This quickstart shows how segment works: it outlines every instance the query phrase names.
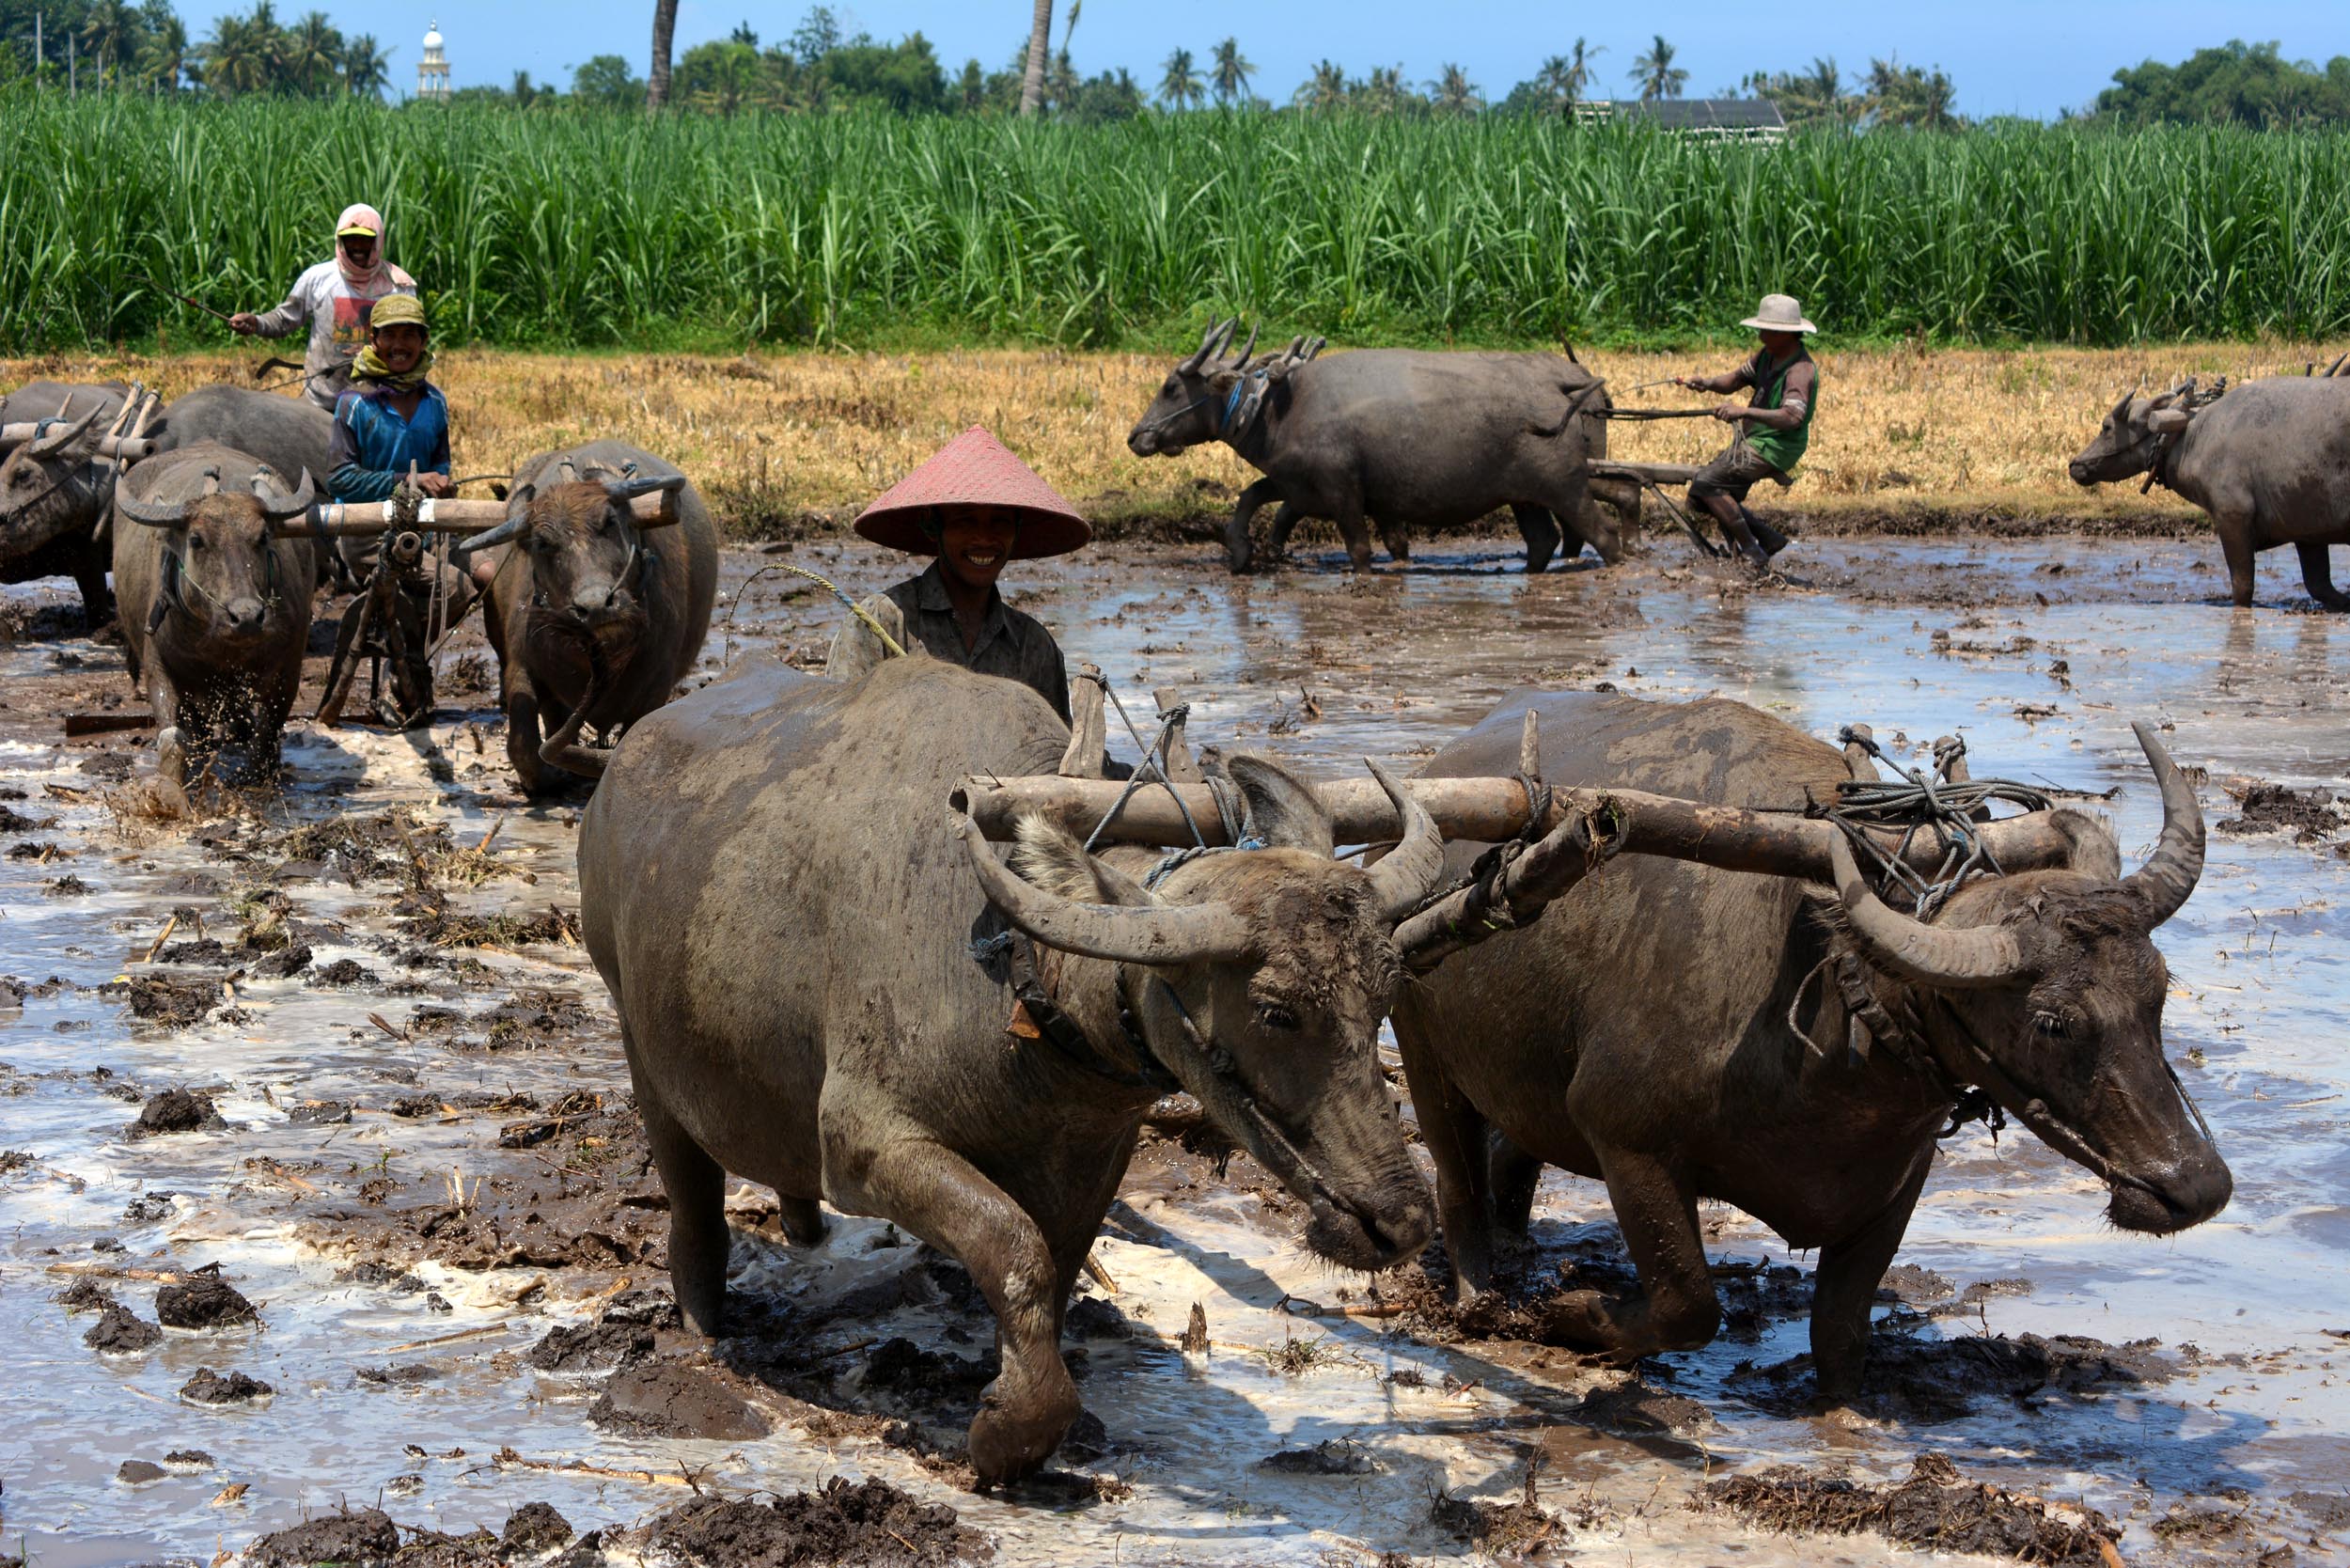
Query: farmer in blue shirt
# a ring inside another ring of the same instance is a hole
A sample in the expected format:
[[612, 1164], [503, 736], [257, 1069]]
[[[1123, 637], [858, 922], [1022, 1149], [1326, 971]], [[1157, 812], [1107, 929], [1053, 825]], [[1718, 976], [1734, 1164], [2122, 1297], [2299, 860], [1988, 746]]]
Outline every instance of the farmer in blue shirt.
[[[337, 400], [330, 447], [329, 490], [337, 502], [376, 502], [390, 498], [414, 470], [415, 487], [425, 497], [451, 496], [449, 414], [446, 396], [426, 379], [432, 362], [422, 305], [412, 295], [391, 295], [376, 302], [368, 342], [352, 366], [352, 384]], [[431, 635], [456, 623], [475, 598], [476, 581], [461, 563], [440, 570], [430, 554], [401, 580], [395, 604], [420, 691], [431, 692], [431, 666], [422, 657]], [[383, 536], [347, 536], [337, 541], [343, 561], [355, 579], [364, 583], [373, 571]], [[421, 712], [406, 715], [412, 726], [428, 721], [431, 706], [428, 699]]]

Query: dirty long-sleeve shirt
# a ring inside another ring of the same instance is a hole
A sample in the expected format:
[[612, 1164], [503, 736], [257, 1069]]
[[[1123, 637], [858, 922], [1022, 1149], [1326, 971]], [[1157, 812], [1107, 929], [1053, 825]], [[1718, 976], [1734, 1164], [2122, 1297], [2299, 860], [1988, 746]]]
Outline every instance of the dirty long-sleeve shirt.
[[369, 316], [375, 300], [392, 294], [415, 294], [415, 280], [397, 267], [386, 263], [374, 285], [357, 289], [343, 278], [338, 262], [331, 258], [304, 271], [282, 304], [258, 316], [257, 335], [272, 338], [287, 337], [306, 323], [309, 332], [304, 369], [310, 377], [305, 391], [313, 403], [331, 411], [349, 380], [346, 367], [366, 343]]

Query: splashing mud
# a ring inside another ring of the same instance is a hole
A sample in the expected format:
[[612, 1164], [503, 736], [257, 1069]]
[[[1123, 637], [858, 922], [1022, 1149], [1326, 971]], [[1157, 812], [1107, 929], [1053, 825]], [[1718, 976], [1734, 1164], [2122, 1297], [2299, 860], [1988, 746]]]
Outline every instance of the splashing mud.
[[[1549, 1172], [1503, 1292], [1463, 1310], [1444, 1300], [1441, 1254], [1375, 1280], [1336, 1275], [1295, 1244], [1296, 1206], [1262, 1170], [1177, 1114], [1147, 1137], [1095, 1253], [1103, 1271], [1071, 1312], [1070, 1361], [1089, 1413], [1044, 1477], [972, 1495], [963, 1433], [993, 1372], [990, 1318], [964, 1271], [882, 1221], [835, 1216], [818, 1246], [789, 1245], [771, 1194], [730, 1193], [742, 1334], [711, 1347], [684, 1335], [666, 1287], [666, 1218], [603, 991], [580, 949], [571, 849], [580, 797], [532, 806], [514, 793], [496, 711], [474, 705], [418, 733], [296, 729], [282, 795], [212, 794], [185, 823], [154, 809], [147, 733], [119, 728], [65, 741], [65, 713], [135, 714], [118, 649], [81, 638], [41, 590], [15, 593], [28, 638], [0, 647], [0, 1379], [12, 1419], [0, 1442], [0, 1538], [46, 1568], [85, 1568], [249, 1549], [252, 1561], [479, 1560], [561, 1549], [564, 1563], [767, 1560], [1356, 1563], [1422, 1558], [1777, 1564], [1879, 1554], [1804, 1531], [1891, 1529], [1925, 1560], [1982, 1549], [2060, 1561], [2044, 1529], [2084, 1530], [2134, 1562], [2339, 1560], [2350, 1528], [2345, 1263], [2341, 861], [2285, 832], [2216, 833], [2202, 886], [2160, 939], [2174, 973], [2165, 1040], [2237, 1175], [2235, 1202], [2214, 1222], [2158, 1243], [2106, 1228], [2097, 1184], [2019, 1131], [1946, 1141], [1882, 1303], [1871, 1381], [1856, 1419], [1810, 1415], [1808, 1259], [1726, 1206], [1703, 1212], [1727, 1326], [1710, 1348], [1610, 1369], [1547, 1343], [1546, 1302], [1625, 1274], [1604, 1188]], [[2226, 780], [2338, 792], [2350, 763], [2341, 680], [2350, 625], [2297, 606], [2232, 613], [2202, 541], [1810, 541], [1774, 585], [1717, 572], [1671, 541], [1624, 569], [1520, 575], [1507, 542], [1470, 541], [1361, 580], [1317, 554], [1285, 573], [1232, 579], [1201, 552], [1123, 547], [1022, 568], [1012, 592], [1145, 709], [1154, 685], [1182, 690], [1195, 743], [1266, 750], [1323, 773], [1426, 756], [1512, 688], [1533, 683], [1742, 698], [1820, 733], [1862, 719], [1905, 761], [1944, 732], [1966, 736], [1975, 771], [2109, 796], [2126, 854], [2154, 839], [2160, 809], [2124, 721], [2153, 718], [2222, 817]], [[836, 619], [826, 599], [732, 554], [704, 674], [746, 654], [819, 662]], [[862, 593], [898, 575], [896, 559], [826, 545], [795, 555]], [[445, 701], [486, 702], [481, 682], [447, 680]], [[450, 667], [483, 668], [469, 632]]]

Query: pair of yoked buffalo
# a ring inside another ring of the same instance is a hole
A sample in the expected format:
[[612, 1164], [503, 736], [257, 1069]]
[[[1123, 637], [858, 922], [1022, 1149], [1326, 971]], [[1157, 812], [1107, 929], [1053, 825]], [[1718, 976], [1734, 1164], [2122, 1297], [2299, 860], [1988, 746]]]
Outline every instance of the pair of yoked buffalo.
[[[182, 798], [188, 766], [227, 743], [242, 752], [244, 777], [273, 773], [300, 682], [316, 589], [326, 575], [326, 551], [313, 536], [314, 478], [328, 464], [329, 416], [304, 401], [227, 386], [203, 387], [169, 404], [149, 434], [155, 454], [127, 467], [100, 450], [99, 438], [127, 389], [35, 383], [8, 400], [20, 409], [70, 411], [0, 462], [0, 572], [8, 581], [58, 573], [75, 577], [93, 627], [111, 610], [105, 572], [112, 567], [132, 680], [145, 684], [156, 713], [159, 782], [168, 797]], [[495, 561], [484, 605], [488, 635], [499, 656], [509, 756], [526, 792], [539, 794], [599, 765], [599, 749], [570, 744], [585, 726], [613, 735], [666, 699], [698, 657], [715, 594], [716, 538], [705, 503], [679, 470], [625, 443], [605, 440], [542, 455], [520, 466], [504, 523], [464, 542]], [[665, 497], [650, 514], [632, 504], [651, 493]]]
[[[1570, 1297], [1553, 1337], [1623, 1359], [1706, 1341], [1718, 1320], [1694, 1204], [1719, 1196], [1823, 1255], [1812, 1327], [1824, 1398], [1856, 1391], [1874, 1287], [1895, 1250], [1959, 1091], [1976, 1086], [2106, 1183], [2116, 1225], [2158, 1234], [2201, 1222], [2227, 1201], [2231, 1178], [2165, 1066], [2160, 1027], [2167, 973], [2150, 933], [2186, 901], [2201, 867], [2202, 825], [2191, 790], [2142, 728], [2166, 809], [2160, 847], [2128, 878], [2103, 820], [2058, 809], [1986, 825], [2007, 874], [1968, 883], [1925, 923], [1882, 903], [1827, 823], [1724, 808], [1793, 807], [1848, 775], [1842, 754], [1749, 707], [1553, 694], [1513, 698], [1422, 770], [1427, 780], [1513, 774], [1522, 712], [1541, 711], [1540, 771], [1555, 785], [1604, 788], [1600, 842], [1582, 806], [1513, 866], [1545, 866], [1548, 917], [1465, 950], [1469, 893], [1422, 906], [1478, 845], [1447, 846], [1407, 788], [1381, 774], [1386, 838], [1398, 847], [1368, 869], [1339, 860], [1325, 798], [1271, 760], [1230, 759], [1250, 850], [1176, 858], [1136, 846], [1091, 854], [1057, 823], [1022, 818], [1010, 867], [947, 801], [960, 784], [1051, 773], [1071, 735], [1036, 693], [916, 655], [843, 683], [758, 665], [663, 709], [634, 727], [585, 812], [579, 842], [584, 938], [613, 996], [639, 1107], [670, 1204], [670, 1272], [689, 1323], [721, 1332], [728, 1250], [724, 1172], [771, 1184], [793, 1242], [820, 1240], [820, 1205], [886, 1218], [964, 1262], [997, 1317], [1001, 1371], [970, 1431], [971, 1462], [987, 1482], [1021, 1476], [1049, 1456], [1080, 1408], [1058, 1340], [1073, 1287], [1129, 1161], [1161, 1067], [1308, 1207], [1307, 1246], [1340, 1267], [1377, 1271], [1415, 1261], [1442, 1218], [1461, 1293], [1486, 1283], [1498, 1131], [1507, 1186], [1536, 1158], [1606, 1180], [1642, 1282], [1636, 1297]], [[1373, 1055], [1380, 1019], [1391, 1010], [1439, 1186], [1432, 1205]], [[1074, 1033], [1012, 1029], [1016, 964], [1006, 924], [1038, 944], [1035, 970]]]

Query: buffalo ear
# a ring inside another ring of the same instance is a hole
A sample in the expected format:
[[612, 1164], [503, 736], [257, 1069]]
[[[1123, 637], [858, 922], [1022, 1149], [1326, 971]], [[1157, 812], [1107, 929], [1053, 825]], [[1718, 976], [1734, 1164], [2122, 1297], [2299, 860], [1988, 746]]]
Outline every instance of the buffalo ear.
[[1100, 903], [1144, 907], [1157, 902], [1149, 891], [1127, 875], [1089, 854], [1068, 831], [1032, 812], [1018, 820], [1012, 865], [1025, 880], [1059, 898], [1084, 903]]
[[1245, 797], [1244, 833], [1271, 846], [1303, 849], [1326, 857], [1335, 851], [1335, 828], [1330, 815], [1311, 788], [1281, 766], [1263, 758], [1243, 754], [1229, 758], [1225, 770]]
[[493, 481], [490, 488], [494, 498], [500, 501], [509, 500], [509, 491], [508, 485], [503, 482]]

